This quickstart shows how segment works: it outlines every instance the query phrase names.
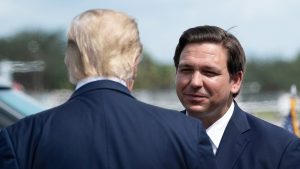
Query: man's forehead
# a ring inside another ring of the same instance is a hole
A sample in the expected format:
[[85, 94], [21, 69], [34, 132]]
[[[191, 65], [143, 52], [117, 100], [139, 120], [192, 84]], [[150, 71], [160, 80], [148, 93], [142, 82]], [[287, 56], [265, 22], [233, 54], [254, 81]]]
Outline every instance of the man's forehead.
[[227, 51], [221, 44], [209, 43], [193, 43], [186, 45], [182, 51], [179, 58], [179, 62], [185, 60], [198, 60], [216, 62], [227, 62]]

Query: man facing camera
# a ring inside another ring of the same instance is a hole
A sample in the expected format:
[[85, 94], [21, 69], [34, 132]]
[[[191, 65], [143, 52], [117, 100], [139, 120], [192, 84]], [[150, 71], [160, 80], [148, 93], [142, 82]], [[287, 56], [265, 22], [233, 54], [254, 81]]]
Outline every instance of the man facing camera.
[[85, 11], [73, 19], [68, 34], [68, 41], [65, 62], [68, 69], [71, 83], [76, 84], [76, 90], [67, 102], [59, 106], [26, 118], [7, 128], [0, 131], [0, 169], [6, 169], [215, 169], [214, 158], [209, 140], [200, 122], [175, 111], [164, 109], [143, 103], [134, 98], [130, 92], [133, 87], [142, 50], [137, 25], [134, 19], [121, 12], [101, 9]]
[[300, 169], [300, 142], [298, 138], [283, 129], [269, 123], [253, 116], [243, 111], [238, 105], [234, 99], [239, 93], [244, 75], [246, 58], [242, 47], [237, 38], [230, 33], [216, 26], [198, 26], [187, 30], [181, 35], [175, 52], [174, 61], [176, 69], [176, 88], [177, 94], [181, 102], [186, 109], [183, 113], [201, 119], [205, 127], [211, 142], [216, 158], [217, 167], [222, 169]]

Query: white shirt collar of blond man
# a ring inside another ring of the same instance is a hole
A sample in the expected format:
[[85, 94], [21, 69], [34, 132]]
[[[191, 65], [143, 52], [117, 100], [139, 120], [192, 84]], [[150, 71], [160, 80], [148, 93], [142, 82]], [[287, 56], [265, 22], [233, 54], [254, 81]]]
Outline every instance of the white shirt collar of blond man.
[[[219, 146], [223, 135], [227, 125], [228, 125], [230, 119], [233, 114], [234, 108], [234, 103], [232, 102], [230, 107], [224, 115], [209, 127], [206, 130], [208, 136], [209, 136], [211, 144], [213, 149], [213, 153], [216, 154], [216, 152]], [[186, 112], [188, 116], [188, 114], [190, 113]]]
[[74, 90], [78, 90], [81, 87], [89, 83], [100, 80], [110, 80], [121, 84], [125, 86], [126, 87], [127, 87], [126, 82], [124, 80], [114, 77], [103, 77], [97, 76], [99, 77], [89, 77], [82, 79], [76, 84], [76, 89]]

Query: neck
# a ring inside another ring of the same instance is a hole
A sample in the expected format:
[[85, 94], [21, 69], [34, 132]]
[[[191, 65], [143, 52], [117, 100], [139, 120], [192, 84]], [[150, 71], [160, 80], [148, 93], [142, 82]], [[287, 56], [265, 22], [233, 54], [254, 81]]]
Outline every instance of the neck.
[[223, 116], [226, 112], [225, 112], [221, 114], [216, 115], [218, 116], [204, 117], [200, 118], [201, 122], [202, 120], [203, 125], [206, 129], [208, 128]]
[[232, 103], [233, 104], [234, 104], [232, 100], [231, 100], [226, 103], [226, 106], [217, 108], [215, 110], [208, 113], [191, 112], [188, 112], [189, 114], [190, 115], [199, 119], [200, 119], [203, 124], [203, 125], [206, 129], [216, 122], [217, 121], [224, 116], [229, 109]]

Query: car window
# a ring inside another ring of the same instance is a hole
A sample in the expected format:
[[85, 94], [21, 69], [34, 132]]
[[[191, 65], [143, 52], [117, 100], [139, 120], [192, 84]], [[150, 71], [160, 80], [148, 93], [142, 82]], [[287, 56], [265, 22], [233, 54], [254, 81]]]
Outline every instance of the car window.
[[9, 89], [5, 90], [1, 90], [0, 93], [0, 98], [1, 102], [2, 102], [8, 105], [8, 106], [21, 114], [25, 116], [40, 112], [41, 111], [45, 109], [41, 104], [26, 94], [21, 91], [16, 90], [12, 89]]

